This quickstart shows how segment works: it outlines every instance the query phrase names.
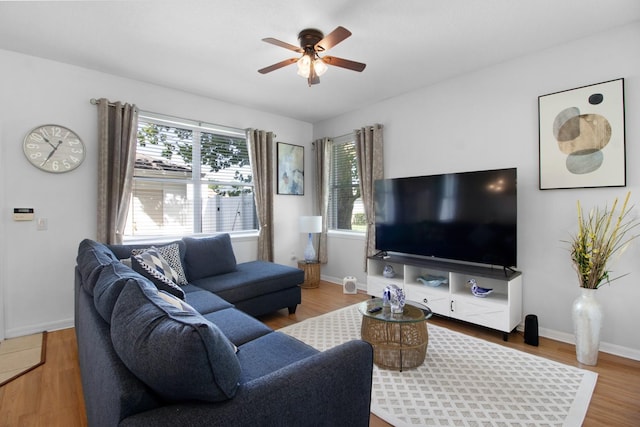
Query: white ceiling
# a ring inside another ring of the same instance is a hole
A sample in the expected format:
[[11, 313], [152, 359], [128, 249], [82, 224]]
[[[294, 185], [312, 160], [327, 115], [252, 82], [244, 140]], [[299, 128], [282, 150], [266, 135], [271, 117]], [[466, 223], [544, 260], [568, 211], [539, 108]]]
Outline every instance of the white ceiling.
[[[0, 2], [0, 48], [42, 57], [181, 90], [314, 123], [449, 78], [632, 22], [640, 19], [640, 0], [433, 0], [239, 0], [177, 1], [90, 1]], [[331, 55], [367, 63], [367, 68], [362, 73], [331, 67], [316, 86], [308, 87], [305, 79], [297, 76], [294, 64], [266, 75], [258, 74], [258, 69], [297, 55], [291, 51], [260, 41], [267, 36], [298, 46], [297, 33], [304, 28], [317, 28], [327, 34], [339, 25], [346, 27], [353, 35], [329, 51]], [[594, 61], [601, 60], [601, 53], [594, 52]]]

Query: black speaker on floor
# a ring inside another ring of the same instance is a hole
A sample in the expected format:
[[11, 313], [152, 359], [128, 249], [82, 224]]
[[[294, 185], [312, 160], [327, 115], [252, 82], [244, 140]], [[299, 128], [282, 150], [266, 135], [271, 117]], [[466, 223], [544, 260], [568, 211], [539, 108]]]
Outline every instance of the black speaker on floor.
[[538, 346], [539, 342], [538, 329], [538, 320], [536, 315], [530, 314], [525, 317], [524, 343], [534, 346]]

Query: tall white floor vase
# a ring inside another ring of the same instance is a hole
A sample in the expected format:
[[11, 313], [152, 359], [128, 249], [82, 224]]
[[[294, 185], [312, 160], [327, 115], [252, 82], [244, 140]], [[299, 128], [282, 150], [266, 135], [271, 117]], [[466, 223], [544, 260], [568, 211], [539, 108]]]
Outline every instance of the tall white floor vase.
[[576, 344], [576, 354], [578, 362], [587, 365], [593, 366], [597, 364], [600, 340], [600, 333], [603, 317], [602, 308], [595, 296], [597, 289], [580, 288], [581, 294], [573, 303], [572, 310], [572, 314]]

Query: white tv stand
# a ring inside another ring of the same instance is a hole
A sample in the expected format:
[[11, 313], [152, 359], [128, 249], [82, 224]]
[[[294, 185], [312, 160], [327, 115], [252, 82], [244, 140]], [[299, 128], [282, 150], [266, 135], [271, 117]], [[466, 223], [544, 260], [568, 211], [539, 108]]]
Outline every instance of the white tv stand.
[[[399, 256], [380, 257], [378, 256], [367, 259], [367, 294], [381, 298], [385, 287], [390, 284], [395, 284], [405, 291], [406, 299], [423, 303], [436, 314], [457, 319], [498, 330], [503, 332], [503, 339], [507, 342], [509, 334], [522, 322], [522, 276], [520, 272], [504, 269], [462, 264], [447, 261]], [[479, 287], [494, 289], [491, 294], [483, 298], [474, 296], [468, 283], [469, 279], [475, 279]], [[416, 279], [420, 277], [435, 276], [447, 279], [447, 283], [434, 287], [423, 284]], [[383, 270], [386, 265], [391, 265], [396, 273], [393, 278], [383, 277]]]

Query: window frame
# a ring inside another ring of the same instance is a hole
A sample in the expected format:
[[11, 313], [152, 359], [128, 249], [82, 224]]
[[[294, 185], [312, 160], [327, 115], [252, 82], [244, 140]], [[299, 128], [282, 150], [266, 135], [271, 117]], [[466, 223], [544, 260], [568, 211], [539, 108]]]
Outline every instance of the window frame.
[[[191, 157], [190, 172], [186, 173], [184, 177], [141, 176], [136, 174], [135, 168], [132, 179], [133, 183], [163, 183], [169, 186], [173, 185], [185, 185], [185, 194], [192, 196], [190, 211], [191, 216], [190, 220], [191, 230], [186, 232], [177, 231], [173, 234], [170, 229], [161, 234], [148, 233], [142, 234], [124, 234], [124, 240], [129, 242], [133, 241], [166, 240], [178, 238], [187, 235], [209, 235], [221, 233], [227, 233], [235, 235], [254, 235], [258, 233], [258, 226], [254, 186], [253, 180], [246, 182], [231, 180], [227, 181], [206, 179], [202, 173], [203, 166], [201, 160], [201, 135], [205, 133], [236, 138], [244, 140], [246, 145], [246, 160], [249, 165], [250, 175], [253, 175], [250, 164], [249, 147], [247, 141], [246, 130], [193, 120], [180, 118], [146, 111], [139, 111], [138, 118], [138, 127], [136, 131], [136, 144], [138, 144], [137, 134], [141, 123], [183, 129], [191, 131]], [[238, 186], [243, 188], [250, 187], [253, 211], [251, 220], [256, 227], [236, 231], [223, 228], [212, 232], [203, 230], [203, 203], [204, 199], [202, 187], [211, 185]], [[132, 190], [128, 219], [130, 222], [134, 203], [134, 193]], [[126, 232], [131, 233], [131, 225], [127, 223]], [[166, 202], [163, 199], [163, 210]]]
[[[331, 172], [329, 177], [328, 188], [328, 197], [329, 201], [328, 212], [328, 220], [327, 225], [329, 233], [341, 233], [355, 235], [365, 235], [366, 231], [366, 224], [363, 230], [353, 229], [354, 223], [353, 219], [354, 215], [354, 209], [359, 199], [361, 204], [361, 196], [354, 200], [351, 213], [351, 229], [338, 228], [338, 216], [339, 202], [334, 195], [334, 191], [339, 187], [343, 187], [342, 185], [338, 185], [335, 181], [336, 176], [335, 167], [337, 159], [336, 147], [347, 144], [353, 145], [356, 158], [357, 156], [355, 149], [356, 137], [355, 133], [351, 133], [339, 137], [333, 138], [332, 141], [330, 157], [330, 168]], [[360, 179], [358, 175], [356, 183], [352, 183], [349, 187], [352, 188], [356, 187], [360, 192]], [[353, 167], [357, 167], [357, 164]]]

